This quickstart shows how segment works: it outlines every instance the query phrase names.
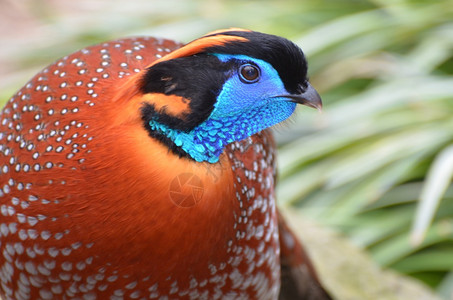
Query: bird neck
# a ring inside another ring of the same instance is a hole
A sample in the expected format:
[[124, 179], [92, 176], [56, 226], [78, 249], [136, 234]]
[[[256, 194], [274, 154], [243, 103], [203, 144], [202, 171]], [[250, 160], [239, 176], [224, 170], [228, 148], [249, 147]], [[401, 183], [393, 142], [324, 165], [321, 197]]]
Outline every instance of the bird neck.
[[[180, 148], [196, 161], [200, 162], [205, 161], [212, 163], [218, 162], [219, 158], [225, 147], [227, 145], [235, 141], [240, 141], [287, 118], [288, 115], [292, 113], [295, 107], [289, 107], [287, 102], [277, 102], [266, 107], [258, 107], [252, 110], [238, 114], [225, 116], [226, 115], [217, 116], [215, 109], [210, 117], [192, 130], [187, 132], [171, 128], [166, 125], [153, 120], [149, 122], [150, 129], [167, 137], [173, 143]], [[283, 116], [276, 118], [275, 114]]]
[[205, 161], [212, 163], [218, 162], [220, 156], [225, 146], [232, 142], [241, 140], [253, 134], [252, 129], [247, 124], [247, 120], [240, 117], [232, 117], [227, 120], [223, 120], [212, 118], [207, 120], [189, 132], [185, 132], [171, 128], [154, 120], [149, 122], [151, 130], [156, 131], [164, 135], [196, 161], [200, 162]]

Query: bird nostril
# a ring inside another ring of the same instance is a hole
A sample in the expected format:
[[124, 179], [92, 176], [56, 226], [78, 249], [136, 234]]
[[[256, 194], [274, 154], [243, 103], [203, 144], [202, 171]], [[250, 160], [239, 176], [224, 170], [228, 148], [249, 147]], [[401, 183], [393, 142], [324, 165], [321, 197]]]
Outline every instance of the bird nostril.
[[302, 82], [304, 83], [299, 84], [297, 89], [297, 93], [300, 94], [304, 93], [308, 87], [308, 80], [306, 81]]

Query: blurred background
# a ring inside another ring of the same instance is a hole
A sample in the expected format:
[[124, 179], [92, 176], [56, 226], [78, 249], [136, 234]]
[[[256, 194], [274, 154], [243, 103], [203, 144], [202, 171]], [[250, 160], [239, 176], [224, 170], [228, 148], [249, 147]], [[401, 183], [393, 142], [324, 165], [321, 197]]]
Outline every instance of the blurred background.
[[[453, 1], [365, 0], [194, 1], [170, 0], [163, 1], [151, 0], [0, 0], [0, 99], [2, 105], [34, 74], [56, 59], [86, 46], [107, 40], [134, 35], [152, 35], [187, 42], [217, 28], [241, 27], [287, 37], [300, 45], [308, 57], [311, 82], [322, 96], [325, 105], [322, 113], [302, 108], [291, 121], [275, 129], [279, 146], [279, 205], [291, 208], [294, 225], [306, 241], [317, 262], [324, 281], [338, 299], [431, 299], [437, 297], [453, 300], [453, 188], [452, 184], [453, 162]], [[415, 296], [404, 294], [407, 282]], [[348, 284], [359, 291], [343, 291]]]

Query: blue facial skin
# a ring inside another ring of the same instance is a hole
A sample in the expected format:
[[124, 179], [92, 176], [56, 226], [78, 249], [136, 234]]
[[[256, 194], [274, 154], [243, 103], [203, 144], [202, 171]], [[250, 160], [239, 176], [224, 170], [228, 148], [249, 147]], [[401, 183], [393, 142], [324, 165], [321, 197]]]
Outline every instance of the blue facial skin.
[[189, 132], [184, 132], [170, 128], [154, 121], [149, 122], [152, 130], [157, 130], [164, 134], [180, 147], [195, 160], [199, 162], [206, 161], [210, 163], [216, 163], [226, 145], [235, 141], [239, 141], [285, 120], [294, 112], [296, 105], [287, 98], [275, 96], [288, 94], [277, 72], [270, 64], [265, 61], [241, 55], [213, 54], [223, 62], [234, 59], [239, 61], [243, 64], [252, 64], [260, 68], [260, 77], [255, 83], [247, 83], [242, 81], [237, 70], [226, 80], [214, 106], [215, 107], [210, 116], [202, 123]]

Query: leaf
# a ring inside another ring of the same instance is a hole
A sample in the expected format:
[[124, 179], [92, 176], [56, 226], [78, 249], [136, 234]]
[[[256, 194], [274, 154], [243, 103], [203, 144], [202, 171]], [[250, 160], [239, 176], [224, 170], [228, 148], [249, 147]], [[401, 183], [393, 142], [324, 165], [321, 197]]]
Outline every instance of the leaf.
[[401, 272], [408, 273], [422, 272], [431, 271], [448, 271], [453, 269], [453, 249], [449, 248], [444, 249], [439, 249], [426, 251], [413, 255], [402, 260], [394, 264], [393, 267]]
[[417, 206], [416, 214], [412, 228], [411, 237], [411, 243], [414, 245], [419, 245], [423, 240], [426, 234], [426, 231], [433, 219], [436, 210], [446, 190], [450, 184], [453, 174], [453, 144], [440, 152], [434, 161], [427, 175], [425, 183], [422, 190], [419, 203]]
[[453, 297], [453, 271], [450, 271], [445, 277], [437, 289], [438, 293], [445, 299], [452, 299]]
[[453, 222], [450, 220], [437, 221], [437, 222], [430, 226], [427, 232], [426, 238], [422, 243], [417, 246], [411, 245], [409, 232], [403, 232], [371, 248], [372, 256], [382, 265], [389, 266], [416, 252], [421, 249], [439, 243], [453, 240]]

